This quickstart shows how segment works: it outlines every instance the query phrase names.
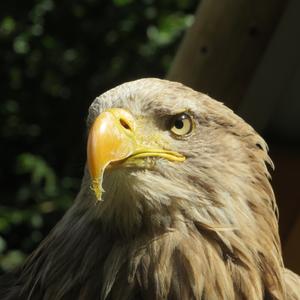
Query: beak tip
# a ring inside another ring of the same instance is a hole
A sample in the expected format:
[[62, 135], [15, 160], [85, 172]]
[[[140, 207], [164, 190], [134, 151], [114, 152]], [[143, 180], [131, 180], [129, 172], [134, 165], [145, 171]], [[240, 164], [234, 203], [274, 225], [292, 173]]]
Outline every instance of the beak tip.
[[102, 188], [102, 184], [98, 181], [100, 180], [93, 180], [91, 187], [91, 189], [94, 193], [96, 197], [97, 202], [102, 200], [102, 195], [104, 191]]

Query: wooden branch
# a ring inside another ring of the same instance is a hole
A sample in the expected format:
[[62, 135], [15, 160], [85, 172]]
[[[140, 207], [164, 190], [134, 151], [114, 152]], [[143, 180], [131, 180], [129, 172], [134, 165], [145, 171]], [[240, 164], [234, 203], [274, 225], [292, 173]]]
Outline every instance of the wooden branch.
[[253, 73], [287, 3], [287, 0], [202, 0], [197, 10], [194, 23], [187, 32], [181, 44], [177, 54], [168, 74], [167, 79], [181, 82], [197, 90], [207, 93], [213, 97], [222, 101], [233, 108], [236, 108], [237, 104], [244, 94]]

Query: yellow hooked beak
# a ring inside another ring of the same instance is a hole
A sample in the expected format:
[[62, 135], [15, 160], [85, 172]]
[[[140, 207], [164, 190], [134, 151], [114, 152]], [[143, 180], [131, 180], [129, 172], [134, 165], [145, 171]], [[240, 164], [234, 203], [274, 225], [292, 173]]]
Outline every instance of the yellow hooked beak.
[[130, 158], [159, 157], [172, 161], [184, 161], [185, 157], [179, 153], [162, 149], [158, 149], [144, 146], [144, 142], [139, 140], [135, 133], [136, 126], [134, 118], [128, 111], [117, 108], [113, 108], [102, 113], [97, 117], [92, 126], [89, 133], [87, 147], [87, 157], [88, 167], [92, 181], [92, 188], [96, 195], [97, 200], [101, 200], [103, 174], [106, 167], [112, 162], [125, 161]]

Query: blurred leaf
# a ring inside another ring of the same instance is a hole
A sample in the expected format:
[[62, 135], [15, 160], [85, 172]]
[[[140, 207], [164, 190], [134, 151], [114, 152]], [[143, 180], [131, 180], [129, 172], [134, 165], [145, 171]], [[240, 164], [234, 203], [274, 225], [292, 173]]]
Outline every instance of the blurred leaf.
[[22, 34], [18, 36], [17, 36], [14, 41], [13, 45], [14, 51], [18, 54], [26, 54], [29, 50], [30, 49], [28, 41], [28, 37], [26, 35]]
[[9, 35], [14, 32], [14, 31], [16, 27], [16, 23], [14, 19], [10, 16], [7, 16], [6, 18], [5, 16], [0, 24], [0, 32], [6, 35]]
[[45, 194], [49, 196], [54, 195], [57, 189], [56, 182], [56, 177], [54, 172], [44, 160], [44, 159], [38, 156], [28, 153], [23, 154], [19, 155], [17, 163], [17, 172], [20, 174], [25, 174], [27, 173], [31, 175], [31, 180], [33, 185], [43, 187]]
[[36, 228], [40, 228], [43, 224], [43, 220], [40, 215], [36, 214], [35, 214], [31, 217], [31, 221], [32, 227]]
[[174, 14], [169, 16], [162, 19], [158, 27], [154, 26], [150, 26], [147, 31], [147, 34], [150, 40], [155, 44], [159, 46], [164, 46], [168, 44], [174, 40], [178, 34], [191, 25], [193, 21], [193, 15], [188, 15]]
[[6, 251], [7, 244], [5, 240], [0, 235], [0, 256], [4, 251], [5, 249]]
[[9, 226], [9, 220], [7, 219], [8, 218], [3, 216], [2, 218], [0, 215], [0, 232], [4, 232]]
[[124, 6], [129, 4], [133, 2], [133, 0], [113, 0], [113, 3], [117, 6]]
[[0, 257], [0, 266], [6, 271], [10, 271], [14, 269], [18, 266], [24, 261], [25, 257], [25, 256], [21, 251], [17, 250], [11, 250], [13, 251], [9, 251], [5, 256]]

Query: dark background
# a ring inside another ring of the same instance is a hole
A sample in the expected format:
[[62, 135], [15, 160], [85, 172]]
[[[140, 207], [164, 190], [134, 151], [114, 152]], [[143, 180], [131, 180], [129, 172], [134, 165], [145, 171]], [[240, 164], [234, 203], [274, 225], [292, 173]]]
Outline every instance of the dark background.
[[88, 106], [96, 96], [116, 85], [129, 80], [148, 76], [163, 77], [171, 63], [185, 29], [191, 22], [198, 1], [176, 0], [145, 0], [141, 1], [123, 0], [106, 1], [88, 0], [47, 0], [25, 1], [0, 1], [0, 135], [1, 139], [0, 158], [0, 271], [8, 271], [22, 262], [25, 256], [33, 250], [60, 218], [72, 202], [79, 188], [85, 159], [85, 122]]

